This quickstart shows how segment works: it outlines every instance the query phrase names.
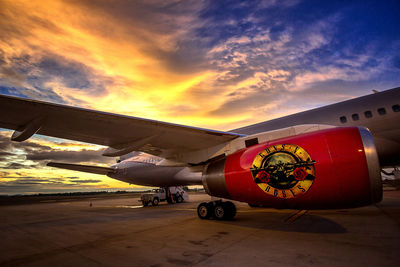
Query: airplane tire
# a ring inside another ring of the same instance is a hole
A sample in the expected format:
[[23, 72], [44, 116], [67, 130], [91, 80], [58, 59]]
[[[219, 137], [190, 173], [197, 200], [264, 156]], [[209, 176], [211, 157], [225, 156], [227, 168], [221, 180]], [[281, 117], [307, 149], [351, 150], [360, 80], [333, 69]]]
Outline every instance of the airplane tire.
[[231, 202], [229, 201], [221, 203], [225, 206], [225, 215], [224, 219], [230, 220], [234, 218], [236, 215], [236, 206]]
[[176, 198], [176, 202], [178, 203], [182, 203], [183, 201], [183, 197], [180, 195], [179, 194]]
[[197, 213], [199, 218], [202, 219], [209, 219], [211, 216], [211, 211], [212, 213], [209, 203], [204, 202], [200, 204], [199, 205], [197, 209]]
[[216, 203], [215, 207], [214, 205], [213, 214], [215, 219], [220, 220], [224, 220], [227, 216], [227, 212], [230, 212], [227, 209], [226, 205], [225, 205], [222, 203]]
[[153, 199], [152, 204], [153, 206], [157, 206], [159, 204], [159, 200], [160, 199], [157, 198]]

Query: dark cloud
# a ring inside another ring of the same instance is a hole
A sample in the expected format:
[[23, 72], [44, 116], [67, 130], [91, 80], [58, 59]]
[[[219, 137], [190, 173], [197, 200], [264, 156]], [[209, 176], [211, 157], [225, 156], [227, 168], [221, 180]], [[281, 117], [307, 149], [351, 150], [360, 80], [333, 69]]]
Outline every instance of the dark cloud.
[[50, 179], [40, 178], [27, 177], [11, 178], [7, 177], [7, 179], [13, 179], [6, 182], [3, 181], [2, 180], [0, 185], [3, 186], [10, 186], [29, 185], [29, 186], [36, 185], [62, 185], [60, 186], [64, 185], [64, 183], [60, 181], [54, 181]]
[[49, 183], [33, 182], [29, 181], [21, 182], [23, 181], [18, 181], [14, 184], [23, 185], [44, 185], [42, 184], [47, 185], [54, 185], [54, 183]]
[[[86, 106], [88, 104], [71, 96], [65, 96], [55, 91], [53, 87], [48, 85], [49, 82], [56, 82], [65, 87], [83, 91], [87, 94], [92, 94], [98, 96], [105, 95], [107, 92], [106, 87], [114, 84], [113, 78], [99, 74], [93, 69], [82, 63], [68, 59], [60, 55], [50, 54], [43, 56], [38, 55], [35, 57], [24, 55], [10, 57], [2, 65], [0, 62], [0, 86], [10, 94], [42, 100], [65, 104], [72, 103], [81, 106]], [[31, 91], [30, 87], [37, 89]]]
[[[191, 0], [187, 1], [116, 1], [98, 1], [94, 2], [84, 1], [71, 2], [81, 9], [104, 18], [104, 21], [101, 21], [102, 27], [96, 27], [99, 25], [92, 25], [86, 28], [93, 34], [107, 38], [111, 35], [116, 39], [122, 42], [130, 41], [135, 43], [142, 52], [156, 58], [162, 64], [171, 71], [179, 73], [191, 73], [202, 70], [207, 64], [206, 56], [209, 46], [209, 41], [205, 38], [198, 38], [196, 31], [203, 23], [198, 21], [197, 18], [201, 10], [205, 8], [208, 2]], [[163, 44], [159, 42], [158, 37], [167, 39]], [[123, 25], [116, 32], [115, 25]], [[100, 23], [96, 20], [94, 23]], [[87, 23], [91, 23], [89, 19]]]
[[29, 141], [30, 140], [23, 142], [12, 142], [9, 136], [4, 133], [6, 132], [0, 132], [0, 149], [3, 150], [9, 150], [5, 153], [9, 153], [11, 152], [7, 152], [13, 149], [21, 149], [25, 151], [31, 151], [37, 149], [44, 150], [48, 150], [52, 149], [48, 146], [40, 145], [40, 144]]
[[276, 99], [278, 95], [274, 95], [273, 92], [265, 92], [261, 93], [257, 92], [256, 93], [246, 94], [246, 96], [242, 98], [233, 99], [224, 103], [224, 104], [209, 113], [210, 116], [222, 116], [220, 117], [228, 116], [232, 116], [239, 115], [245, 112], [248, 112], [255, 109], [258, 109], [261, 115], [263, 110], [261, 107], [265, 106], [265, 99], [268, 99], [268, 102], [271, 103]]
[[[0, 158], [12, 156], [17, 157], [18, 163], [12, 162], [5, 168], [9, 169], [32, 168], [40, 168], [44, 166], [45, 162], [38, 164], [23, 164], [18, 162], [26, 160], [39, 161], [61, 161], [73, 163], [105, 164], [111, 164], [115, 162], [114, 158], [103, 157], [100, 150], [90, 150], [84, 149], [79, 151], [57, 150], [52, 149], [50, 146], [44, 145], [30, 141], [20, 142], [12, 142], [9, 137], [4, 134], [4, 132], [0, 134], [0, 149], [4, 150], [0, 152]], [[16, 149], [20, 151], [17, 155], [7, 151], [12, 151]]]
[[11, 83], [10, 84], [22, 86], [23, 82], [26, 81], [26, 77], [24, 74], [20, 73], [13, 69], [8, 67], [2, 66], [0, 61], [0, 76], [2, 80], [7, 80]]
[[54, 181], [51, 181], [50, 178], [28, 179], [24, 178], [15, 180], [11, 180], [6, 182], [0, 180], [0, 194], [3, 195], [28, 194], [49, 193], [75, 192], [92, 191], [98, 190], [99, 180], [85, 180], [81, 183], [74, 181], [74, 183], [66, 183]]
[[36, 165], [28, 165], [12, 162], [14, 163], [12, 163], [5, 167], [2, 167], [2, 169], [28, 169], [37, 167], [37, 163]]
[[[88, 11], [103, 15], [106, 18], [119, 21], [131, 34], [139, 34], [143, 28], [155, 33], [173, 33], [178, 29], [184, 27], [190, 27], [191, 25], [185, 24], [183, 20], [186, 20], [188, 15], [195, 15], [204, 6], [204, 2], [195, 0], [183, 1], [148, 1], [144, 0], [136, 1], [130, 1], [118, 0], [112, 1], [102, 0], [94, 2], [89, 0], [82, 1], [73, 1], [80, 8], [84, 8]], [[109, 29], [97, 29], [99, 30], [98, 34], [105, 35], [114, 29]], [[140, 37], [149, 37], [144, 35]]]
[[100, 183], [103, 181], [101, 180], [87, 179], [89, 180], [74, 180], [73, 182], [78, 184], [93, 183]]
[[[14, 155], [15, 154], [5, 151], [0, 151], [0, 158], [5, 158], [5, 157]], [[0, 144], [1, 146], [1, 142]]]
[[206, 58], [206, 54], [209, 49], [206, 42], [202, 42], [198, 40], [181, 40], [174, 51], [165, 51], [161, 49], [155, 49], [150, 52], [163, 62], [164, 65], [167, 69], [176, 73], [185, 74], [194, 74], [192, 73], [203, 71], [206, 67], [210, 67], [210, 65]]
[[[17, 173], [13, 173], [17, 176], [8, 175], [4, 177], [0, 177], [0, 178], [13, 179], [19, 179], [23, 178], [24, 179], [28, 178], [28, 179], [32, 178], [33, 179], [38, 177], [20, 175], [22, 174], [15, 172]], [[0, 174], [1, 176], [1, 172]]]
[[[37, 68], [43, 72], [43, 74], [59, 78], [65, 86], [75, 88], [83, 89], [90, 88], [91, 84], [89, 79], [90, 71], [88, 67], [81, 63], [68, 61], [62, 58], [59, 58], [54, 56], [47, 56], [41, 59], [37, 64]], [[100, 95], [103, 92], [99, 91]]]

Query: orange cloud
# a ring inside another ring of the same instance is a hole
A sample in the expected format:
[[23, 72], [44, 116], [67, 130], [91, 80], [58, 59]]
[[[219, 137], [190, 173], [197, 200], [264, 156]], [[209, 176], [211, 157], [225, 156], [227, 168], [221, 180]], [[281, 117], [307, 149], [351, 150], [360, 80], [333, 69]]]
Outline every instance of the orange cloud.
[[[89, 71], [89, 82], [96, 84], [104, 84], [105, 94], [67, 85], [55, 77], [49, 79], [43, 84], [45, 88], [50, 88], [68, 104], [81, 105], [96, 109], [148, 118], [192, 124], [217, 124], [217, 122], [203, 118], [201, 122], [193, 118], [185, 118], [169, 117], [162, 109], [172, 103], [184, 101], [181, 96], [191, 88], [212, 78], [216, 74], [209, 70], [200, 70], [193, 72], [176, 71], [168, 66], [168, 56], [178, 49], [179, 43], [179, 37], [188, 32], [190, 23], [194, 20], [186, 14], [176, 16], [174, 24], [183, 26], [165, 32], [155, 30], [156, 26], [152, 25], [145, 25], [139, 20], [129, 20], [117, 17], [98, 6], [91, 6], [87, 1], [76, 2], [53, 0], [51, 1], [4, 1], [4, 7], [2, 25], [6, 26], [2, 32], [9, 33], [11, 29], [17, 32], [6, 39], [1, 40], [1, 44], [8, 60], [14, 57], [28, 56], [31, 62], [36, 63], [44, 58], [59, 56], [59, 61], [64, 57], [70, 61], [82, 63]], [[33, 96], [38, 89], [25, 82], [25, 87], [30, 89]], [[160, 18], [155, 23], [162, 23], [164, 18]], [[149, 23], [155, 22], [147, 18]]]

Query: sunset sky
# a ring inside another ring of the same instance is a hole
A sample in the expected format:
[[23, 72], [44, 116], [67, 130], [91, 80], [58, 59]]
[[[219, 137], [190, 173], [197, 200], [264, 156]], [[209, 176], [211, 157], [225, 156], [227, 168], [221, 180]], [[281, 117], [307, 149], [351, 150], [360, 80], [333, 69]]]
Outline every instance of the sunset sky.
[[[222, 1], [101, 0], [37, 1], [0, 0], [0, 93], [146, 118], [220, 130], [227, 130], [370, 93], [372, 89], [383, 90], [400, 86], [400, 1], [311, 1], [306, 0]], [[65, 140], [36, 136], [23, 143], [10, 142], [11, 131], [0, 129], [0, 194], [37, 193], [126, 188], [134, 188], [124, 183], [98, 175], [54, 169], [44, 166], [50, 160], [84, 164], [109, 165], [115, 162], [115, 158], [100, 157], [102, 147]]]

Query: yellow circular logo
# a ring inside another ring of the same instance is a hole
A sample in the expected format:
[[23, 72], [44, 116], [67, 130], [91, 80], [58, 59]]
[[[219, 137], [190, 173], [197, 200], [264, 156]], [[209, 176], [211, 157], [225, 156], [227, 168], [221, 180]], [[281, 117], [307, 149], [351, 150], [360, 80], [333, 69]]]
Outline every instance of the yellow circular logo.
[[315, 176], [315, 170], [314, 166], [315, 162], [311, 158], [307, 151], [299, 146], [291, 144], [278, 144], [269, 147], [259, 153], [254, 159], [251, 170], [255, 183], [266, 193], [281, 199], [287, 199], [296, 197], [307, 192], [313, 183]]

